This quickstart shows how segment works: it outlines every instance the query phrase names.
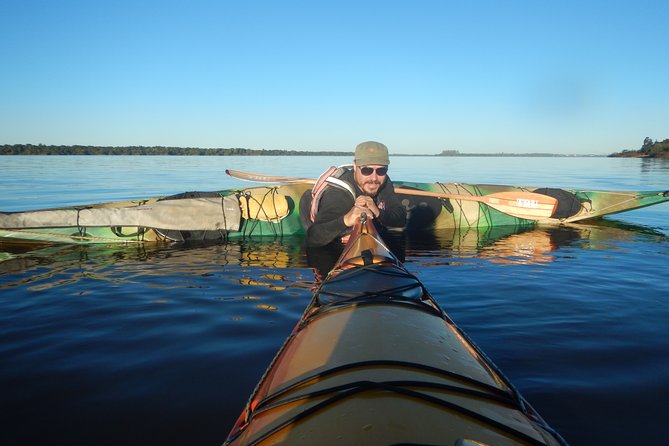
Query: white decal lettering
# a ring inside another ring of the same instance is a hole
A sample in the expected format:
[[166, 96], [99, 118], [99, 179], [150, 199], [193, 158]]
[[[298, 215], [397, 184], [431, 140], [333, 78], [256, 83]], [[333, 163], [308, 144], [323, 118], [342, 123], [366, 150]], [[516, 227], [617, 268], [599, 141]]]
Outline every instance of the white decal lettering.
[[526, 208], [530, 208], [535, 209], [539, 207], [539, 203], [538, 200], [524, 199], [520, 199], [520, 198], [516, 200], [516, 204], [520, 207]]

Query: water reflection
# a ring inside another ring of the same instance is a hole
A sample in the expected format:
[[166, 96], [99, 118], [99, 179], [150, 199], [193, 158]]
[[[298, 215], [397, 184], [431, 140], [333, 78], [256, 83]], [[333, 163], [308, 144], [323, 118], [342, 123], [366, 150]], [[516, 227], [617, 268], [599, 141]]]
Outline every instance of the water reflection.
[[640, 158], [641, 164], [640, 162], [641, 172], [644, 173], [662, 173], [669, 172], [669, 160], [665, 159], [645, 158]]
[[411, 237], [407, 241], [407, 259], [430, 257], [436, 259], [431, 262], [423, 262], [421, 266], [436, 266], [449, 264], [456, 259], [464, 257], [486, 259], [494, 263], [525, 264], [537, 264], [555, 261], [555, 253], [562, 248], [575, 245], [585, 249], [611, 249], [614, 242], [625, 240], [656, 242], [668, 238], [664, 233], [645, 226], [632, 225], [612, 220], [602, 220], [592, 224], [574, 224], [556, 227], [519, 228], [511, 227], [501, 227], [478, 229], [463, 229], [443, 230], [430, 234], [425, 233]]
[[[34, 289], [50, 288], [78, 281], [83, 278], [124, 283], [142, 283], [146, 276], [159, 276], [182, 277], [195, 276], [206, 277], [220, 273], [222, 267], [263, 267], [271, 270], [306, 266], [301, 240], [285, 239], [281, 241], [259, 242], [231, 242], [223, 244], [173, 244], [169, 245], [151, 244], [109, 245], [40, 245], [21, 243], [17, 244], [2, 242], [0, 246], [0, 276], [4, 276], [0, 288], [29, 284]], [[235, 275], [237, 282], [258, 285], [264, 280], [272, 282], [275, 289], [286, 288], [286, 284], [296, 280], [277, 275], [269, 274], [259, 276], [255, 273], [247, 278], [244, 269]], [[172, 281], [155, 281], [147, 281], [147, 286], [171, 288], [190, 285], [186, 283], [176, 284]]]
[[[277, 291], [284, 290], [295, 284], [296, 278], [289, 275], [281, 275], [280, 270], [288, 268], [308, 268], [313, 270], [315, 283], [320, 281], [330, 270], [341, 252], [342, 247], [336, 245], [323, 248], [306, 248], [303, 237], [274, 240], [231, 241], [224, 244], [183, 244], [161, 245], [150, 244], [116, 245], [53, 245], [0, 242], [0, 276], [4, 276], [0, 288], [29, 284], [34, 289], [46, 289], [78, 281], [83, 278], [117, 282], [141, 282], [144, 275], [195, 275], [204, 277], [219, 273], [222, 267], [249, 267], [227, 277], [239, 284], [264, 287]], [[386, 234], [385, 239], [392, 251], [403, 261], [410, 262], [423, 258], [422, 266], [446, 266], [461, 257], [486, 259], [491, 262], [517, 264], [547, 263], [555, 260], [555, 254], [560, 248], [577, 244], [584, 249], [611, 249], [612, 242], [621, 240], [650, 241], [666, 240], [666, 235], [651, 228], [626, 224], [611, 220], [603, 220], [593, 224], [582, 224], [558, 227], [530, 228], [501, 227], [497, 228], [445, 230], [415, 234]], [[258, 271], [259, 266], [270, 271]], [[164, 287], [181, 286], [173, 284]], [[150, 286], [160, 286], [154, 282]]]

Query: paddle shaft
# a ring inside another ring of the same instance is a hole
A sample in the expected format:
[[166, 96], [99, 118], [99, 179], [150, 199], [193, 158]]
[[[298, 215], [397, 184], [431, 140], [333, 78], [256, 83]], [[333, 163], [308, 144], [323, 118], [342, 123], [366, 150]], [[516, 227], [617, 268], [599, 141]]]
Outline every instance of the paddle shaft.
[[[557, 206], [557, 200], [553, 197], [532, 192], [518, 191], [501, 192], [478, 196], [447, 193], [395, 187], [395, 192], [401, 194], [480, 202], [509, 215], [522, 219], [537, 220], [550, 218]], [[235, 178], [247, 181], [258, 182], [298, 183], [315, 184], [315, 179], [257, 174], [227, 169], [226, 173]]]

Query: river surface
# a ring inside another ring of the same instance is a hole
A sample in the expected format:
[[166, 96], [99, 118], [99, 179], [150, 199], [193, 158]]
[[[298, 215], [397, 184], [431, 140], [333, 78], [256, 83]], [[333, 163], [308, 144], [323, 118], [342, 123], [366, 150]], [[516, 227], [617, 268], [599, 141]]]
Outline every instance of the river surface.
[[[301, 237], [277, 239], [259, 239], [211, 245], [31, 246], [0, 243], [0, 444], [139, 445], [221, 445], [257, 381], [309, 302], [315, 277]], [[571, 445], [666, 445], [667, 402], [669, 398], [669, 279], [669, 203], [605, 218], [601, 223], [564, 228], [541, 228], [518, 233], [512, 230], [444, 232], [427, 237], [411, 236], [404, 241], [406, 267], [419, 277], [459, 326], [485, 351], [537, 410]], [[206, 157], [0, 156], [0, 211], [12, 211], [248, 186], [224, 175], [226, 168], [281, 175], [315, 177], [331, 164], [346, 164], [347, 158], [307, 157]], [[596, 158], [493, 158], [391, 157], [391, 178], [412, 181], [451, 181], [612, 190], [669, 190], [669, 161]]]

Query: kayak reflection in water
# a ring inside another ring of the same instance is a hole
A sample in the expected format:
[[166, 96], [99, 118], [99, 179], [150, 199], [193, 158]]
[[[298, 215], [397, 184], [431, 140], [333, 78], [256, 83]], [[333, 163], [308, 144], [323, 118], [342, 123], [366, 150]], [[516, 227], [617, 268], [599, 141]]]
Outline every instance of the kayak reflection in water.
[[307, 247], [324, 246], [336, 241], [345, 241], [354, 223], [359, 220], [361, 214], [365, 213], [373, 219], [379, 232], [388, 227], [397, 227], [402, 228], [407, 224], [406, 209], [401, 202], [388, 175], [389, 158], [387, 147], [379, 142], [369, 141], [358, 144], [355, 150], [355, 157], [352, 167], [331, 168], [321, 176], [312, 190], [305, 198], [300, 205], [305, 224], [308, 228], [307, 235]]

